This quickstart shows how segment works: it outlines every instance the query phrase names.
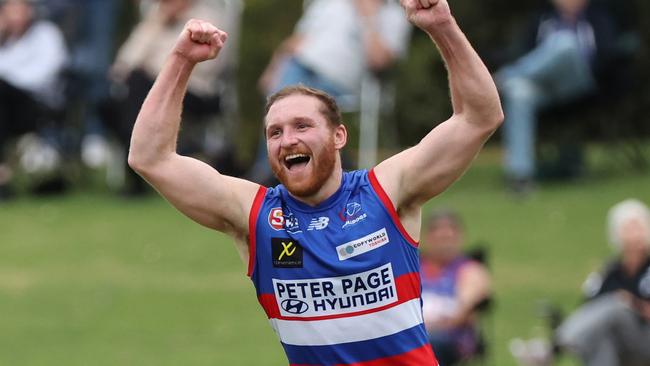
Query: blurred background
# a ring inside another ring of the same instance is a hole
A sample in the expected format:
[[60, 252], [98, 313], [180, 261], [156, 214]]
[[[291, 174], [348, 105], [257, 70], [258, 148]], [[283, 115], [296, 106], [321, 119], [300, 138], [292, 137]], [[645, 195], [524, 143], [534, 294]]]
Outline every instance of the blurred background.
[[[320, 1], [278, 0], [1, 0], [0, 21], [0, 365], [286, 365], [284, 354], [255, 298], [255, 292], [228, 237], [191, 223], [150, 190], [125, 164], [130, 129], [145, 94], [187, 17], [206, 17], [230, 32], [228, 44], [217, 62], [202, 65], [190, 87], [179, 151], [201, 158], [223, 172], [271, 184], [274, 179], [259, 173], [255, 163], [265, 159], [259, 149], [265, 96], [271, 88], [263, 78], [292, 35], [303, 29], [295, 25]], [[560, 93], [547, 103], [533, 103], [532, 171], [520, 176], [508, 164], [511, 147], [503, 130], [496, 133], [466, 175], [445, 193], [429, 202], [424, 211], [451, 207], [463, 217], [467, 247], [482, 249], [493, 286], [491, 306], [479, 315], [485, 353], [469, 364], [518, 365], [512, 353], [512, 339], [550, 339], [556, 314], [572, 312], [583, 300], [582, 286], [588, 274], [616, 255], [608, 244], [606, 215], [611, 205], [631, 197], [650, 204], [650, 27], [650, 3], [643, 0], [591, 0], [590, 5], [608, 19], [606, 40], [586, 55], [594, 84], [570, 96]], [[424, 32], [413, 29], [395, 49], [389, 61], [374, 65], [368, 53], [359, 85], [343, 93], [344, 118], [351, 135], [345, 156], [347, 168], [367, 167], [419, 141], [431, 128], [451, 115], [447, 77], [442, 60]], [[496, 79], [543, 41], [542, 25], [530, 27], [553, 7], [550, 1], [490, 1], [448, 0], [458, 22]], [[574, 358], [562, 355], [555, 364], [578, 365]], [[366, 22], [355, 39], [362, 48]], [[599, 45], [598, 30], [584, 37]]]

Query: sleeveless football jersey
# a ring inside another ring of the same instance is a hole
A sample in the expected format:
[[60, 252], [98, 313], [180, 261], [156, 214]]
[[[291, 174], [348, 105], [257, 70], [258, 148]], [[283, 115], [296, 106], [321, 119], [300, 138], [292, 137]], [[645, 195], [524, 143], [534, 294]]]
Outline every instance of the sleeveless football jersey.
[[272, 188], [260, 188], [251, 210], [249, 241], [250, 260], [248, 273], [256, 288], [258, 298], [282, 344], [291, 365], [414, 366], [437, 365], [423, 323], [420, 295], [419, 264], [417, 244], [403, 228], [391, 203], [371, 170], [344, 173], [341, 186], [337, 192], [316, 207], [311, 207], [291, 197], [282, 185]]

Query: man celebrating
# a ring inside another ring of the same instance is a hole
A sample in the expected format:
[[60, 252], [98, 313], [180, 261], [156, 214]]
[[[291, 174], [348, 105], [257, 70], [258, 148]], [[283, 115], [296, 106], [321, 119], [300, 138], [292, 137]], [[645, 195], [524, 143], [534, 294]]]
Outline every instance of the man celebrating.
[[417, 242], [420, 235], [421, 207], [425, 202], [443, 191], [464, 172], [487, 139], [501, 123], [503, 117], [496, 89], [489, 73], [452, 17], [446, 0], [403, 0], [402, 4], [410, 21], [428, 34], [441, 51], [448, 67], [454, 115], [434, 129], [418, 144], [384, 161], [370, 171], [342, 172], [340, 151], [346, 144], [347, 132], [335, 102], [325, 93], [300, 86], [285, 88], [269, 98], [264, 121], [269, 163], [282, 185], [270, 189], [241, 179], [222, 175], [200, 161], [178, 155], [175, 150], [183, 99], [189, 75], [196, 64], [216, 57], [226, 39], [226, 34], [210, 24], [196, 19], [188, 22], [143, 105], [133, 131], [128, 163], [177, 208], [198, 223], [231, 235], [242, 257], [248, 264], [248, 273], [257, 290], [258, 299], [280, 339], [291, 364], [332, 365], [436, 365], [422, 320]]

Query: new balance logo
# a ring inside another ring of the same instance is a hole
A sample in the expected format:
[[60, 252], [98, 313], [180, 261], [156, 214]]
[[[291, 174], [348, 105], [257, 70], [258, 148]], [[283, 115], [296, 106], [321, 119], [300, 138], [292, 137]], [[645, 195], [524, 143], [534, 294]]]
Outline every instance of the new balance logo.
[[316, 218], [313, 218], [310, 223], [307, 229], [308, 231], [317, 230], [322, 230], [326, 228], [328, 226], [329, 222], [329, 218], [327, 217], [320, 217]]

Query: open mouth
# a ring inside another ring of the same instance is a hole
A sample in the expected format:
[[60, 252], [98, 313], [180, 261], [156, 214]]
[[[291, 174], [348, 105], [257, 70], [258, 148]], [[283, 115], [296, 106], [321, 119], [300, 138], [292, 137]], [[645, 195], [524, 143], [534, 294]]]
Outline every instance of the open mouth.
[[292, 169], [305, 167], [307, 165], [311, 158], [309, 155], [305, 154], [289, 154], [291, 155], [287, 155], [284, 159], [284, 163], [288, 170], [292, 170]]

